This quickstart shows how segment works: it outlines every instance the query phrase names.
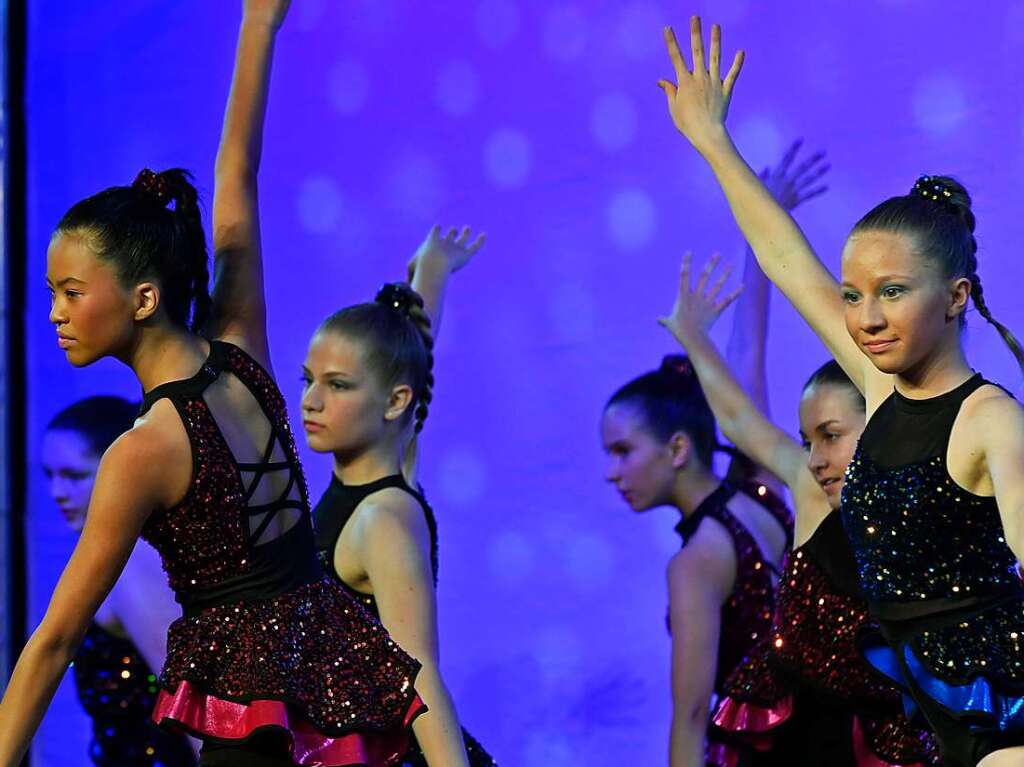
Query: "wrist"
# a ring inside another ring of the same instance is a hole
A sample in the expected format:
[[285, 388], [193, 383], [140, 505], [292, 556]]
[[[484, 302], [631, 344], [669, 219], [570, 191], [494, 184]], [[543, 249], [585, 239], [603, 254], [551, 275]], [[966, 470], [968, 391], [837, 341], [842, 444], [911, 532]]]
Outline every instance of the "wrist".
[[695, 147], [698, 151], [709, 163], [718, 157], [737, 152], [729, 134], [724, 125], [720, 124], [710, 129], [701, 139], [699, 143], [695, 143]]
[[444, 280], [448, 278], [452, 272], [450, 261], [446, 257], [428, 252], [422, 255], [417, 259], [416, 266], [416, 275], [421, 279], [440, 280]]
[[242, 29], [244, 32], [265, 34], [274, 36], [280, 28], [280, 22], [276, 22], [272, 19], [256, 14], [244, 14], [242, 21]]

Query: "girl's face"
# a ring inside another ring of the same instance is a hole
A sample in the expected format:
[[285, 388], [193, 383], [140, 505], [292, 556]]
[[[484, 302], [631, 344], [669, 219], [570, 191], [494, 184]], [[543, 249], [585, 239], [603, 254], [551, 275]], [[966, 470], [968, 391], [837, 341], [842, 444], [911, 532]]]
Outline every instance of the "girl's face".
[[86, 440], [78, 432], [63, 430], [51, 430], [46, 432], [43, 440], [42, 461], [50, 495], [64, 516], [70, 527], [77, 532], [83, 528], [100, 459], [91, 449]]
[[51, 294], [50, 320], [56, 327], [59, 345], [72, 365], [82, 367], [127, 347], [135, 329], [135, 303], [131, 292], [123, 288], [111, 265], [96, 256], [83, 237], [58, 234], [52, 240], [47, 253], [47, 284]]
[[670, 501], [677, 468], [671, 443], [661, 443], [648, 429], [641, 413], [628, 403], [617, 403], [608, 407], [603, 414], [601, 425], [601, 438], [607, 457], [606, 479], [614, 484], [627, 504], [635, 511], [642, 511], [666, 504]]
[[865, 426], [865, 414], [863, 406], [847, 385], [824, 383], [811, 386], [804, 391], [800, 406], [800, 429], [803, 442], [808, 451], [808, 467], [826, 494], [832, 510], [839, 508], [841, 492], [847, 467], [852, 459], [860, 436]]
[[896, 374], [910, 370], [934, 354], [948, 332], [957, 333], [959, 319], [969, 295], [969, 284], [966, 279], [950, 280], [942, 276], [937, 265], [918, 255], [912, 239], [904, 235], [880, 231], [864, 231], [851, 236], [844, 250], [842, 265], [842, 294], [846, 308], [845, 319], [849, 334], [881, 372]]
[[338, 332], [324, 331], [316, 334], [311, 341], [303, 369], [304, 391], [302, 401], [303, 425], [310, 448], [318, 452], [358, 453], [380, 440], [388, 423], [390, 393], [383, 388], [365, 363], [362, 344]]

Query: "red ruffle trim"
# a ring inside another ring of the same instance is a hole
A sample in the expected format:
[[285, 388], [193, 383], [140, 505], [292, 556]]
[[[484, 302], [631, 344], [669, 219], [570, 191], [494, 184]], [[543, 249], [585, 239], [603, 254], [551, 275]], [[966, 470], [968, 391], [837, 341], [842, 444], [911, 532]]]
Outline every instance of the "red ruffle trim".
[[322, 734], [299, 712], [281, 701], [270, 699], [242, 703], [229, 701], [204, 693], [187, 681], [182, 681], [173, 694], [161, 690], [152, 717], [157, 724], [170, 723], [201, 739], [205, 736], [221, 741], [244, 740], [263, 727], [284, 730], [292, 741], [292, 762], [303, 767], [347, 767], [357, 765], [369, 767], [384, 767], [398, 763], [409, 747], [409, 728], [416, 717], [427, 710], [419, 695], [413, 698], [401, 724], [386, 732], [368, 731], [351, 733], [335, 737]]
[[732, 697], [726, 697], [720, 703], [713, 716], [713, 724], [724, 731], [756, 736], [765, 734], [781, 725], [792, 716], [794, 700], [792, 695], [787, 695], [775, 703], [774, 707], [764, 707], [738, 701]]

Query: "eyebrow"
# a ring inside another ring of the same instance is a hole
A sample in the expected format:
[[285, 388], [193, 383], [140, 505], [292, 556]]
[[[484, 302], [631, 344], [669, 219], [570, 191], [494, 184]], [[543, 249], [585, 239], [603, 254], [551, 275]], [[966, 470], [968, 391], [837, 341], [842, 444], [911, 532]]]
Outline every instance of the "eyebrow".
[[[56, 287], [62, 287], [72, 282], [84, 285], [87, 284], [86, 282], [73, 276], [69, 276], [61, 280], [56, 283]], [[47, 285], [49, 286], [51, 283], [49, 279], [47, 279]]]
[[[329, 377], [334, 376], [352, 379], [354, 377], [350, 374], [342, 371], [334, 370], [328, 370], [323, 372], [323, 377]], [[313, 375], [311, 370], [303, 364], [302, 368], [303, 372], [308, 374], [312, 377]]]
[[[894, 281], [910, 282], [914, 279], [911, 275], [895, 274], [885, 274], [875, 280], [876, 283], [884, 283]], [[841, 282], [841, 287], [848, 287], [854, 289], [858, 289], [851, 283], [845, 280]]]
[[829, 419], [818, 424], [815, 428], [816, 431], [822, 431], [832, 425], [839, 423], [839, 419]]

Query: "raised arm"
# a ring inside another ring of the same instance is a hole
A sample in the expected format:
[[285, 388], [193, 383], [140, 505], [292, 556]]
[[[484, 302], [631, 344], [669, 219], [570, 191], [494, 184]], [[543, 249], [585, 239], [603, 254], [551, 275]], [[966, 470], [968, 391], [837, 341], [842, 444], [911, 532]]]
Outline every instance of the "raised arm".
[[257, 187], [273, 48], [277, 33], [291, 0], [245, 0], [242, 21], [238, 39], [235, 65], [216, 162], [213, 216], [214, 277], [211, 335], [240, 345], [269, 368], [269, 359]]
[[739, 51], [723, 81], [720, 76], [721, 36], [718, 25], [712, 27], [710, 52], [706, 63], [700, 20], [694, 17], [689, 28], [694, 67], [692, 72], [688, 69], [671, 27], [665, 29], [665, 38], [678, 83], [662, 80], [658, 83], [666, 94], [670, 113], [675, 125], [708, 162], [727, 198], [735, 218], [768, 278], [778, 286], [820, 337], [857, 387], [871, 399], [873, 394], [891, 390], [891, 378], [876, 369], [848, 335], [844, 320], [844, 308], [836, 280], [821, 262], [794, 221], [776, 201], [737, 151], [725, 127], [725, 121], [732, 93], [745, 56]]
[[[168, 439], [152, 438], [143, 430], [135, 429], [124, 434], [108, 449], [100, 464], [83, 532], [51, 598], [46, 614], [22, 651], [0, 706], [0, 767], [16, 767], [20, 762], [65, 672], [73, 658], [91, 621], [117, 580], [136, 543], [142, 527], [152, 510], [168, 503], [166, 468], [169, 456], [176, 458], [179, 446], [168, 444]], [[189, 466], [187, 459], [171, 465]]]
[[[758, 263], [752, 249], [746, 245], [742, 279], [743, 290], [736, 302], [732, 327], [726, 350], [726, 359], [738, 382], [750, 396], [754, 404], [766, 417], [770, 417], [766, 370], [766, 347], [771, 285]], [[815, 153], [804, 162], [793, 165], [803, 141], [797, 140], [792, 144], [778, 163], [762, 171], [760, 178], [779, 205], [790, 212], [804, 202], [824, 193], [828, 189], [820, 181], [829, 168], [822, 152]]]
[[399, 646], [422, 664], [415, 687], [429, 710], [412, 725], [429, 767], [468, 767], [468, 760], [453, 702], [440, 673], [436, 599], [430, 562], [430, 535], [422, 510], [409, 495], [400, 490], [383, 490], [367, 501], [368, 506], [358, 511], [356, 532], [363, 560], [362, 564], [369, 578], [380, 613], [382, 623]]
[[714, 255], [705, 265], [695, 287], [691, 286], [689, 254], [683, 258], [679, 289], [671, 315], [659, 319], [659, 323], [671, 332], [685, 349], [721, 431], [737, 448], [792, 489], [807, 471], [805, 454], [801, 446], [770, 421], [740, 384], [709, 338], [708, 331], [720, 314], [739, 294], [739, 289], [720, 298], [728, 273], [728, 269], [716, 276], [718, 257]]
[[442, 238], [440, 226], [434, 225], [408, 265], [408, 279], [412, 288], [424, 299], [425, 308], [431, 321], [432, 336], [436, 339], [439, 332], [445, 294], [450, 276], [464, 267], [484, 244], [486, 235], [480, 234], [473, 240], [469, 227], [463, 227], [461, 232], [452, 227]]

